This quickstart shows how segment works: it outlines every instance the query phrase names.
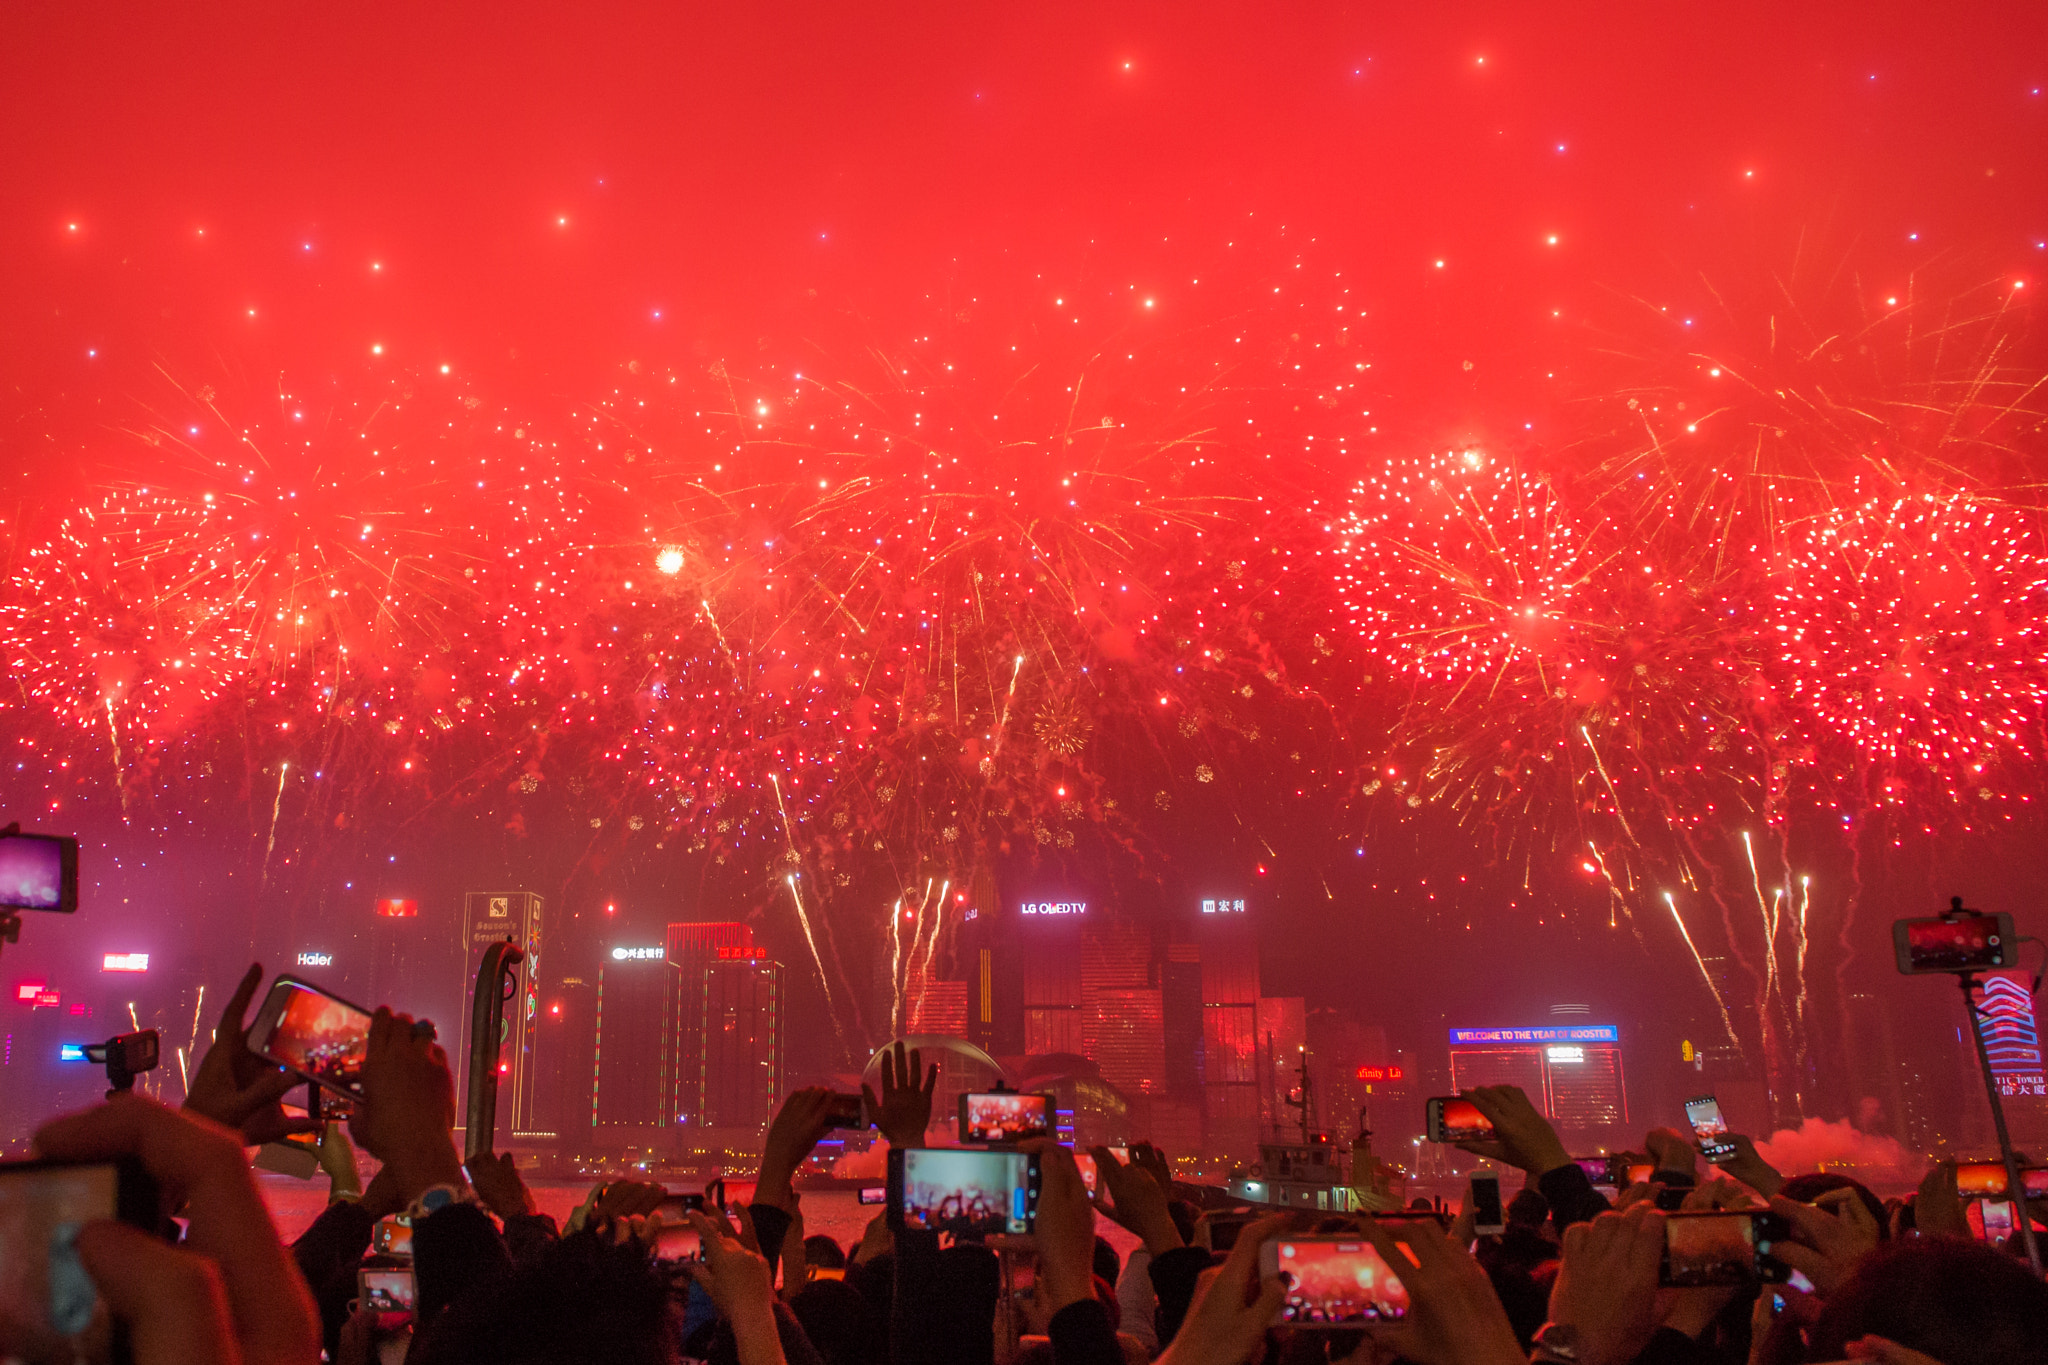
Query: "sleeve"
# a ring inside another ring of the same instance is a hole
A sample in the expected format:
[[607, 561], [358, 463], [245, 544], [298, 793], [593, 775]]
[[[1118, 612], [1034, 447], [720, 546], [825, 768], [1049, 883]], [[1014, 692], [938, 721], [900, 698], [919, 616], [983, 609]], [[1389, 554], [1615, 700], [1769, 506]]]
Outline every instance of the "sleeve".
[[339, 1332], [348, 1315], [348, 1304], [357, 1294], [355, 1272], [370, 1245], [376, 1221], [354, 1200], [332, 1202], [291, 1247], [291, 1255], [314, 1296], [321, 1315], [323, 1339], [331, 1357], [338, 1348]]
[[1121, 1312], [1122, 1330], [1140, 1341], [1149, 1355], [1156, 1355], [1160, 1349], [1155, 1320], [1157, 1302], [1150, 1274], [1151, 1256], [1148, 1249], [1141, 1245], [1131, 1253], [1120, 1274], [1116, 1289]]
[[1070, 1304], [1052, 1317], [1048, 1327], [1055, 1365], [1123, 1365], [1124, 1358], [1106, 1308], [1100, 1301], [1092, 1297]]
[[1158, 1300], [1155, 1318], [1155, 1330], [1161, 1350], [1170, 1345], [1189, 1309], [1199, 1277], [1211, 1264], [1211, 1253], [1198, 1247], [1182, 1247], [1167, 1251], [1154, 1259], [1149, 1268], [1150, 1278]]
[[488, 1215], [472, 1203], [454, 1203], [415, 1223], [413, 1239], [417, 1302], [415, 1313], [418, 1332], [423, 1332], [443, 1309], [476, 1285], [510, 1274], [513, 1264], [505, 1242]]
[[1566, 1228], [1576, 1223], [1589, 1221], [1612, 1206], [1595, 1190], [1584, 1170], [1575, 1163], [1569, 1163], [1543, 1174], [1538, 1180], [1537, 1187], [1550, 1204], [1553, 1225], [1560, 1238]]
[[550, 1215], [539, 1213], [513, 1215], [503, 1220], [503, 1228], [505, 1243], [513, 1262], [521, 1264], [531, 1261], [559, 1239], [559, 1232], [556, 1222]]
[[[760, 1252], [769, 1264], [772, 1277], [780, 1262], [783, 1245], [792, 1224], [789, 1214], [779, 1206], [760, 1203], [747, 1205]], [[794, 1254], [801, 1255], [801, 1247]]]

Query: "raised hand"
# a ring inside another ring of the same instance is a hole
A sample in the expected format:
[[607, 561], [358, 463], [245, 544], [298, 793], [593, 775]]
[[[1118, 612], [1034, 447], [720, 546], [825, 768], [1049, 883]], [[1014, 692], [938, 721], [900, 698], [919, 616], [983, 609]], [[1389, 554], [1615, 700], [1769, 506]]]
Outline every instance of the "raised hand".
[[354, 1140], [382, 1162], [394, 1180], [396, 1198], [408, 1205], [424, 1191], [438, 1184], [460, 1185], [463, 1181], [461, 1162], [453, 1141], [454, 1105], [453, 1079], [443, 1049], [409, 1017], [380, 1007], [373, 1016], [361, 1078], [363, 1093], [349, 1124]]
[[1149, 1169], [1138, 1164], [1139, 1149], [1132, 1149], [1132, 1162], [1127, 1165], [1118, 1161], [1107, 1147], [1099, 1146], [1089, 1149], [1096, 1162], [1100, 1192], [1106, 1199], [1097, 1208], [1118, 1224], [1142, 1239], [1154, 1257], [1184, 1244], [1171, 1216], [1166, 1191]]
[[114, 1316], [130, 1325], [136, 1365], [197, 1365], [201, 1362], [241, 1361], [251, 1365], [312, 1365], [320, 1357], [319, 1319], [311, 1296], [273, 1227], [236, 1132], [194, 1115], [177, 1113], [140, 1096], [122, 1095], [94, 1109], [52, 1121], [35, 1134], [35, 1148], [43, 1157], [81, 1161], [136, 1156], [172, 1201], [184, 1203], [189, 1219], [186, 1241], [176, 1248], [134, 1227], [107, 1221], [86, 1223], [77, 1240], [79, 1256]]
[[833, 1092], [827, 1087], [809, 1087], [790, 1093], [776, 1113], [766, 1134], [754, 1201], [793, 1211], [794, 1199], [791, 1182], [794, 1174], [831, 1127]]
[[1770, 1198], [1770, 1208], [1788, 1221], [1792, 1238], [1778, 1242], [1772, 1253], [1787, 1265], [1805, 1275], [1820, 1295], [1829, 1296], [1853, 1271], [1858, 1261], [1879, 1244], [1878, 1226], [1853, 1190], [1844, 1189], [1820, 1196], [1823, 1207], [1799, 1203], [1780, 1196]]
[[765, 1258], [745, 1245], [723, 1218], [714, 1218], [693, 1210], [685, 1213], [686, 1220], [700, 1233], [703, 1259], [690, 1265], [690, 1275], [708, 1294], [733, 1330], [741, 1365], [785, 1365], [774, 1310], [773, 1273]]
[[1456, 1143], [1461, 1150], [1513, 1166], [1535, 1177], [1572, 1163], [1570, 1157], [1553, 1128], [1518, 1087], [1510, 1085], [1482, 1086], [1462, 1093], [1494, 1125], [1494, 1140]]
[[1020, 1143], [1020, 1150], [1038, 1155], [1042, 1178], [1034, 1231], [1038, 1262], [1038, 1299], [1048, 1317], [1093, 1295], [1094, 1212], [1073, 1153], [1047, 1137]]
[[264, 972], [260, 963], [251, 965], [228, 1001], [215, 1027], [212, 1043], [192, 1079], [182, 1108], [240, 1132], [246, 1146], [279, 1140], [290, 1134], [320, 1132], [321, 1122], [310, 1115], [298, 1118], [286, 1117], [280, 1101], [291, 1090], [307, 1081], [248, 1050], [246, 1013]]
[[876, 1127], [895, 1149], [921, 1146], [931, 1118], [932, 1098], [939, 1069], [936, 1062], [926, 1069], [919, 1050], [907, 1050], [899, 1040], [892, 1048], [884, 1051], [881, 1058], [882, 1095], [878, 1101], [871, 1088], [863, 1084], [862, 1091], [870, 1112], [876, 1116]]
[[535, 1213], [537, 1205], [517, 1168], [513, 1153], [498, 1154], [483, 1153], [469, 1159], [466, 1168], [472, 1186], [486, 1207], [503, 1219]]
[[1581, 1365], [1626, 1365], [1638, 1355], [1655, 1332], [1658, 1283], [1665, 1245], [1664, 1215], [1648, 1204], [1636, 1204], [1623, 1213], [1603, 1213], [1589, 1223], [1573, 1224], [1565, 1233], [1562, 1259], [1550, 1302], [1550, 1321], [1570, 1330]]
[[1409, 1294], [1409, 1308], [1403, 1319], [1367, 1324], [1366, 1334], [1383, 1353], [1425, 1365], [1519, 1365], [1525, 1360], [1512, 1327], [1485, 1271], [1429, 1219], [1404, 1221], [1396, 1232], [1367, 1217], [1358, 1220], [1360, 1231], [1375, 1247]]
[[1722, 1163], [1720, 1169], [1766, 1198], [1778, 1193], [1784, 1182], [1785, 1177], [1759, 1155], [1752, 1139], [1748, 1136], [1731, 1132], [1725, 1135], [1725, 1140], [1736, 1148], [1736, 1154]]
[[1285, 1286], [1277, 1277], [1261, 1282], [1258, 1272], [1260, 1247], [1294, 1221], [1288, 1214], [1265, 1217], [1245, 1227], [1222, 1266], [1204, 1271], [1180, 1331], [1157, 1365], [1243, 1365], [1260, 1346], [1285, 1301]]

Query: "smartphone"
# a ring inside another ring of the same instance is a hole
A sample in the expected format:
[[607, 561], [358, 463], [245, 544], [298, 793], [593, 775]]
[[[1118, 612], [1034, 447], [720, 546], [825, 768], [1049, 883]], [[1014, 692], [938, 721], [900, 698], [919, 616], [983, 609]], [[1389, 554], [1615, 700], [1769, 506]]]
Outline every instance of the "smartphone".
[[725, 1212], [734, 1213], [752, 1204], [758, 1187], [757, 1180], [735, 1181], [721, 1179], [717, 1184], [716, 1201]]
[[249, 1049], [302, 1075], [323, 1087], [351, 1097], [360, 1097], [360, 1071], [366, 1054], [372, 1013], [308, 983], [287, 975], [276, 978], [248, 1033]]
[[859, 1189], [857, 1196], [859, 1204], [865, 1206], [879, 1206], [887, 1203], [887, 1188], [884, 1184], [874, 1186], [864, 1186]]
[[383, 1331], [393, 1331], [412, 1323], [417, 1301], [414, 1273], [410, 1267], [365, 1268], [358, 1269], [358, 1309], [376, 1315], [376, 1326]]
[[1038, 1155], [1008, 1150], [892, 1148], [888, 1155], [887, 1207], [890, 1226], [900, 1229], [947, 1231], [956, 1235], [1027, 1234], [1033, 1231], [1041, 1177]]
[[652, 1254], [654, 1259], [664, 1261], [693, 1261], [701, 1258], [701, 1234], [687, 1223], [679, 1220], [671, 1223], [664, 1214], [662, 1225], [657, 1232]]
[[111, 1329], [108, 1316], [75, 1248], [80, 1226], [95, 1219], [114, 1219], [154, 1232], [159, 1216], [157, 1188], [137, 1161], [127, 1158], [112, 1161], [84, 1162], [32, 1161], [0, 1164], [0, 1355], [32, 1358], [102, 1360], [125, 1354], [125, 1340]]
[[1784, 1283], [1789, 1277], [1789, 1268], [1769, 1253], [1786, 1235], [1786, 1222], [1776, 1214], [1754, 1211], [1675, 1212], [1665, 1215], [1666, 1244], [1659, 1284], [1672, 1287], [1730, 1286], [1757, 1283]]
[[1719, 1165], [1738, 1154], [1735, 1145], [1726, 1141], [1728, 1126], [1714, 1096], [1706, 1095], [1687, 1100], [1684, 1105], [1688, 1121], [1706, 1159], [1712, 1164]]
[[1615, 1174], [1613, 1159], [1605, 1156], [1573, 1158], [1573, 1162], [1581, 1169], [1590, 1183], [1597, 1185], [1614, 1183], [1613, 1179]]
[[412, 1226], [408, 1216], [401, 1214], [386, 1217], [378, 1221], [373, 1230], [372, 1247], [375, 1252], [381, 1255], [410, 1258], [412, 1254]]
[[827, 1126], [832, 1129], [861, 1130], [870, 1126], [865, 1109], [864, 1097], [858, 1093], [835, 1092], [832, 1097], [832, 1105], [828, 1112]]
[[1426, 1121], [1429, 1141], [1439, 1143], [1492, 1140], [1494, 1133], [1492, 1124], [1471, 1101], [1460, 1097], [1438, 1097], [1427, 1100]]
[[1092, 1200], [1097, 1196], [1099, 1180], [1098, 1164], [1091, 1153], [1076, 1150], [1073, 1154], [1077, 1167], [1081, 1174], [1088, 1195]]
[[18, 833], [0, 835], [0, 908], [75, 914], [78, 901], [78, 843], [74, 837]]
[[1279, 1276], [1286, 1288], [1286, 1296], [1277, 1322], [1301, 1328], [1342, 1328], [1406, 1317], [1410, 1300], [1406, 1288], [1372, 1244], [1355, 1236], [1332, 1235], [1270, 1239], [1259, 1248], [1261, 1277]]
[[1474, 1232], [1480, 1235], [1496, 1235], [1505, 1231], [1504, 1211], [1501, 1199], [1500, 1181], [1497, 1176], [1473, 1175], [1470, 1184], [1470, 1196], [1474, 1213]]
[[1650, 1181], [1656, 1170], [1655, 1164], [1651, 1162], [1625, 1163], [1622, 1169], [1626, 1177], [1624, 1188], [1628, 1185], [1642, 1184]]
[[1894, 921], [1893, 932], [1897, 968], [1903, 974], [1970, 972], [2014, 966], [2018, 959], [2018, 944], [2012, 917], [2007, 914], [1966, 914], [1952, 918], [1908, 919]]
[[655, 1212], [666, 1221], [679, 1223], [683, 1221], [683, 1214], [690, 1211], [703, 1212], [712, 1205], [705, 1192], [686, 1192], [682, 1193], [670, 1193], [657, 1207]]
[[2009, 1240], [2014, 1234], [2016, 1226], [2014, 1204], [2009, 1200], [1982, 1199], [1975, 1202], [1978, 1209], [1981, 1226], [1981, 1239], [1995, 1245]]
[[1203, 1215], [1209, 1234], [1211, 1251], [1226, 1252], [1233, 1248], [1243, 1228], [1262, 1215], [1253, 1211], [1214, 1212]]
[[1049, 1135], [1052, 1127], [1053, 1095], [1047, 1094], [1007, 1092], [961, 1093], [958, 1102], [959, 1140], [963, 1143], [1011, 1143]]
[[[1964, 1198], [1987, 1196], [2005, 1197], [2009, 1192], [2009, 1181], [2003, 1162], [1986, 1162], [1959, 1163], [1956, 1169], [1956, 1188], [1958, 1195]], [[2021, 1172], [2022, 1188], [2026, 1197], [2031, 1199], [2048, 1198], [2048, 1167], [2022, 1167]]]

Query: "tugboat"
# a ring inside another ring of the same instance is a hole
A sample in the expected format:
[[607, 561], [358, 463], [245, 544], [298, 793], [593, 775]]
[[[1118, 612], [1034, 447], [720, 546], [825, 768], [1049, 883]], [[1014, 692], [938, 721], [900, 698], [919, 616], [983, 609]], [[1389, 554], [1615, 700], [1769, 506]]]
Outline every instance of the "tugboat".
[[1234, 1200], [1278, 1208], [1339, 1213], [1387, 1211], [1402, 1208], [1406, 1178], [1372, 1155], [1368, 1108], [1360, 1108], [1359, 1130], [1350, 1143], [1348, 1152], [1334, 1144], [1328, 1132], [1316, 1130], [1313, 1086], [1303, 1048], [1298, 1073], [1299, 1086], [1284, 1099], [1287, 1105], [1300, 1111], [1298, 1141], [1260, 1141], [1258, 1162], [1232, 1171], [1225, 1189]]

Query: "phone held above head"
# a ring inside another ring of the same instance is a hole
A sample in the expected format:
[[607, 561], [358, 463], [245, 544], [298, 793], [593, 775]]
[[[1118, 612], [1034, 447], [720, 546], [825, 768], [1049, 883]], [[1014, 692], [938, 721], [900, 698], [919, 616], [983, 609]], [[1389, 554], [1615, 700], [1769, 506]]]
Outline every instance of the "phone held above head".
[[372, 1012], [288, 974], [275, 979], [248, 1032], [249, 1049], [336, 1093], [359, 1099], [361, 1093], [361, 1070], [367, 1054]]

